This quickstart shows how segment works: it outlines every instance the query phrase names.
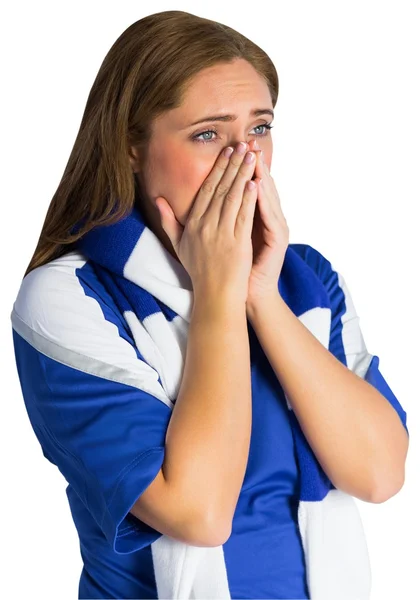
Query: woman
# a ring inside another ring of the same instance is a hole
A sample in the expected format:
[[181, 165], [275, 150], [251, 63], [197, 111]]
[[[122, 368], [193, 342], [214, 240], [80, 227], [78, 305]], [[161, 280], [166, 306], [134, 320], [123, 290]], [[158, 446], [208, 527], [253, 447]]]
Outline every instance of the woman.
[[270, 169], [273, 146], [270, 131], [279, 87], [274, 63], [257, 45], [227, 26], [179, 10], [149, 15], [130, 26], [111, 47], [95, 80], [69, 162], [49, 208], [37, 247], [25, 275], [11, 314], [17, 366], [28, 415], [45, 457], [56, 465], [68, 482], [67, 493], [84, 560], [78, 598], [369, 598], [370, 575], [368, 554], [354, 496], [369, 502], [382, 502], [402, 488], [408, 440], [406, 414], [379, 371], [378, 357], [367, 352], [346, 283], [321, 253], [305, 244], [289, 244], [288, 229]]

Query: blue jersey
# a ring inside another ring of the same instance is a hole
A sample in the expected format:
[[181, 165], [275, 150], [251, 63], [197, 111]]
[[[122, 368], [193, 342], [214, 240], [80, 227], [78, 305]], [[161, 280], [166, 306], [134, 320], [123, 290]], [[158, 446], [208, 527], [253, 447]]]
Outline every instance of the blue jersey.
[[[66, 490], [71, 512], [79, 537], [83, 567], [80, 578], [79, 598], [159, 598], [159, 539], [163, 534], [132, 515], [130, 509], [161, 469], [165, 452], [165, 437], [172, 410], [154, 369], [147, 357], [141, 354], [124, 316], [92, 262], [77, 249], [32, 271], [23, 280], [11, 314], [16, 362], [27, 413], [45, 457], [58, 468], [68, 483]], [[309, 599], [304, 547], [298, 525], [299, 473], [288, 416], [287, 399], [248, 321], [251, 357], [252, 427], [248, 464], [233, 519], [231, 535], [223, 545], [224, 564], [230, 598], [265, 598]], [[288, 252], [296, 253], [306, 270], [300, 282], [302, 289], [300, 313], [314, 311], [321, 335], [328, 320], [326, 345], [348, 368], [360, 368], [393, 405], [406, 429], [406, 414], [379, 372], [378, 359], [367, 352], [349, 293], [343, 279], [320, 253], [306, 244], [290, 244]], [[328, 298], [330, 308], [325, 309], [321, 294], [306, 294], [316, 285]], [[310, 296], [311, 304], [304, 306]]]

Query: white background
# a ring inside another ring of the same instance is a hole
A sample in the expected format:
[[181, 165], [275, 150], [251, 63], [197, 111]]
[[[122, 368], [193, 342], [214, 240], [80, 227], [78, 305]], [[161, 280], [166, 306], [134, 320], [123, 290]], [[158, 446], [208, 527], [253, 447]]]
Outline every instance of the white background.
[[272, 134], [274, 142], [272, 171], [290, 230], [290, 243], [308, 243], [321, 251], [344, 276], [352, 294], [368, 350], [380, 357], [380, 370], [408, 414], [410, 442], [405, 485], [398, 495], [380, 505], [358, 501], [370, 550], [373, 580], [372, 600], [412, 598], [418, 594], [419, 485], [418, 466], [419, 275], [420, 268], [418, 208], [420, 201], [420, 67], [420, 2], [339, 1], [215, 2], [165, 2], [156, 0], [152, 3], [131, 2], [14, 2], [1, 9], [1, 103], [2, 229], [3, 283], [1, 320], [2, 350], [1, 454], [3, 478], [2, 509], [2, 595], [6, 598], [76, 599], [82, 564], [77, 537], [65, 495], [66, 483], [57, 469], [44, 458], [26, 414], [15, 367], [9, 315], [24, 271], [34, 251], [50, 201], [60, 180], [74, 142], [91, 85], [110, 46], [129, 25], [148, 14], [176, 8], [226, 23], [256, 42], [271, 56], [280, 77], [280, 92]]

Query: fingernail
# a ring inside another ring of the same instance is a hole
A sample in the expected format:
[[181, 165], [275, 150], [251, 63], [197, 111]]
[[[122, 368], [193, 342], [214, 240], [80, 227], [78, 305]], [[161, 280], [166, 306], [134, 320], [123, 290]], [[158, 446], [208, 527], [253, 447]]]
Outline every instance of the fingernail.
[[247, 149], [247, 144], [243, 142], [241, 142], [235, 147], [239, 155], [244, 154]]

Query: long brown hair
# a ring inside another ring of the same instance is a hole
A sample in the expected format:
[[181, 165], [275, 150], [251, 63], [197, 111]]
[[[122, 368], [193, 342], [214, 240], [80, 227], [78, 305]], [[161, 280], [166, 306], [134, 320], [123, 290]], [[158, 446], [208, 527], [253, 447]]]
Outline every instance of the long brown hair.
[[128, 158], [129, 146], [146, 149], [150, 138], [152, 121], [163, 112], [181, 106], [184, 92], [190, 79], [204, 68], [223, 62], [229, 62], [237, 58], [247, 59], [266, 81], [274, 107], [278, 96], [278, 77], [274, 64], [262, 49], [243, 35], [226, 25], [182, 11], [170, 10], [149, 15], [133, 23], [116, 40], [104, 58], [89, 94], [79, 130], [62, 178], [49, 206], [36, 249], [24, 275], [32, 270], [74, 249], [78, 239], [95, 226], [114, 223], [123, 218], [132, 210], [138, 191], [137, 181]]

